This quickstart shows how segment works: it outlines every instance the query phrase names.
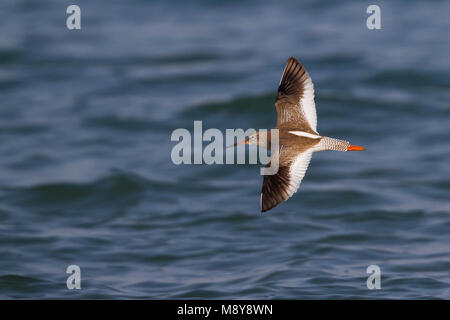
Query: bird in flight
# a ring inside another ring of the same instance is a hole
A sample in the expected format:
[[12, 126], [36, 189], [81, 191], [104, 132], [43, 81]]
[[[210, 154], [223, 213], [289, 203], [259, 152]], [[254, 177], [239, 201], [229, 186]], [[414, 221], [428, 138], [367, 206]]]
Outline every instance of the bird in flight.
[[[298, 189], [308, 167], [313, 152], [330, 150], [341, 151], [361, 151], [366, 149], [362, 147], [351, 145], [348, 141], [322, 136], [317, 131], [317, 119], [314, 98], [314, 88], [313, 83], [308, 73], [299, 61], [293, 57], [289, 57], [279, 84], [275, 105], [277, 113], [277, 125], [279, 140], [279, 149], [277, 154], [279, 166], [277, 173], [273, 175], [264, 175], [260, 202], [261, 212], [267, 211], [290, 198]], [[236, 144], [247, 144], [270, 148], [270, 132], [264, 134], [265, 138], [258, 132], [249, 136], [243, 141]], [[274, 155], [272, 151], [272, 162]]]

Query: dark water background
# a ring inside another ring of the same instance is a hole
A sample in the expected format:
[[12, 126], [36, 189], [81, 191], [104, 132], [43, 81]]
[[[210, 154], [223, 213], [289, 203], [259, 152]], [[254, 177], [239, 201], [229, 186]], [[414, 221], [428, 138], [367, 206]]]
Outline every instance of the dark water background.
[[[385, 298], [450, 298], [450, 69], [450, 1], [283, 1], [138, 1], [42, 1], [1, 0], [0, 5], [0, 298], [294, 298], [298, 299]], [[366, 153], [316, 153], [299, 192], [286, 203], [263, 215], [259, 214], [260, 181], [259, 166], [175, 165], [170, 161], [170, 133], [177, 128], [193, 129], [193, 120], [203, 120], [203, 128], [272, 128], [275, 122], [274, 96], [286, 59], [293, 54], [303, 62], [315, 82], [319, 132], [368, 147]], [[67, 5], [77, 3], [82, 9], [82, 31], [68, 31], [65, 25]], [[373, 31], [366, 29], [366, 8], [370, 3], [381, 6], [382, 30]], [[67, 290], [65, 269], [72, 263], [81, 266], [82, 290]], [[381, 267], [381, 290], [366, 289], [366, 268], [373, 263]]]

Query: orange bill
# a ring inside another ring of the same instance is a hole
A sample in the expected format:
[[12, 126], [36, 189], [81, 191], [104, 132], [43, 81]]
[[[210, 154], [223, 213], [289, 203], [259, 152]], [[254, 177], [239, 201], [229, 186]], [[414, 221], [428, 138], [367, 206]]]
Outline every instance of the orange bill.
[[242, 144], [248, 144], [248, 140], [246, 140], [248, 139], [244, 140], [240, 142], [236, 143], [232, 145], [227, 146], [226, 148], [234, 147]]

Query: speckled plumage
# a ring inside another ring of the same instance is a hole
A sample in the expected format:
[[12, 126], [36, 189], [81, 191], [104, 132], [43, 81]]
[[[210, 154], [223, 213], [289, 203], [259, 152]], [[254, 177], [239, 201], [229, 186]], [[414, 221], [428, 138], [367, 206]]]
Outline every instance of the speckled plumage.
[[[260, 204], [262, 212], [269, 210], [291, 197], [297, 190], [305, 174], [313, 152], [328, 150], [347, 151], [350, 142], [342, 140], [321, 136], [317, 133], [317, 123], [314, 99], [314, 89], [312, 81], [305, 69], [295, 58], [291, 57], [287, 62], [279, 86], [275, 105], [277, 113], [277, 128], [279, 132], [279, 168], [277, 174], [264, 176]], [[258, 145], [265, 147], [270, 146], [271, 138], [270, 133], [266, 139], [256, 139]]]

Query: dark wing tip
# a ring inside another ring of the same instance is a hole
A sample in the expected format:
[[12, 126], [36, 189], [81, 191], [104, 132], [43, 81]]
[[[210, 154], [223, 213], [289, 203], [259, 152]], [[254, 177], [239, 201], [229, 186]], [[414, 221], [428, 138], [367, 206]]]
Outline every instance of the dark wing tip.
[[294, 62], [298, 64], [302, 64], [295, 58], [296, 57], [290, 56], [287, 61], [287, 63], [292, 62]]
[[261, 213], [267, 212], [268, 211], [272, 209], [285, 200], [279, 200], [271, 201], [275, 199], [263, 199], [262, 202], [261, 209]]
[[266, 206], [261, 208], [261, 212], [262, 214], [268, 211], [269, 211], [278, 205], [280, 203], [276, 203], [278, 204], [270, 205]]
[[305, 75], [308, 76], [305, 69], [299, 61], [295, 57], [290, 57], [287, 62], [278, 88], [278, 94], [277, 98], [281, 98], [281, 96], [297, 95], [301, 95], [303, 91], [303, 83], [305, 79]]
[[275, 207], [289, 198], [288, 190], [287, 189], [289, 185], [289, 167], [284, 166], [280, 166], [277, 174], [273, 175], [266, 175], [264, 176], [260, 202], [261, 212], [265, 212]]

